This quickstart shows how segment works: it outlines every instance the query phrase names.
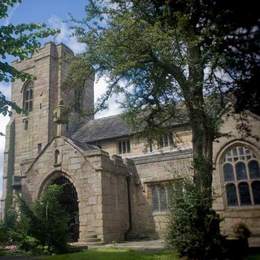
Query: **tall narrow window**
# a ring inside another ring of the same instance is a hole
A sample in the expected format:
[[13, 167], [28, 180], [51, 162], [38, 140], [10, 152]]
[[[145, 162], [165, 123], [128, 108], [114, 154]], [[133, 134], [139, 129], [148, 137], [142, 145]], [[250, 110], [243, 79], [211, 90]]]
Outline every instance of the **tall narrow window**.
[[24, 111], [29, 112], [31, 112], [33, 109], [33, 84], [30, 80], [30, 82], [27, 82], [23, 90], [23, 107]]
[[118, 143], [118, 152], [119, 154], [130, 153], [131, 149], [130, 144], [130, 140], [128, 139], [124, 139], [126, 140], [120, 140]]
[[37, 147], [38, 149], [38, 154], [41, 152], [42, 148], [42, 144], [40, 142]]
[[164, 212], [168, 210], [169, 206], [169, 189], [167, 185], [165, 184], [156, 184], [151, 186], [152, 204], [152, 208], [153, 212]]
[[259, 162], [256, 157], [256, 156], [251, 150], [244, 146], [238, 145], [228, 149], [225, 153], [221, 161], [222, 165], [226, 196], [228, 206], [241, 206], [260, 205], [260, 181]]
[[254, 202], [257, 206], [258, 205], [260, 204], [260, 181], [255, 181], [252, 183], [252, 187]]
[[74, 92], [74, 111], [76, 112], [80, 112], [82, 107], [82, 97], [83, 93], [82, 89], [78, 88], [76, 88]]
[[237, 194], [236, 190], [236, 186], [233, 184], [231, 183], [226, 185], [226, 192], [228, 204], [230, 206], [237, 206], [238, 204]]
[[60, 154], [59, 150], [55, 150], [54, 159], [54, 165], [59, 165], [61, 162], [60, 158]]
[[24, 130], [28, 130], [28, 120], [26, 118], [24, 121], [23, 119], [24, 126]]
[[169, 134], [164, 134], [159, 137], [159, 141], [158, 144], [159, 148], [168, 147], [169, 147], [174, 145], [173, 139], [173, 137], [172, 133], [167, 133]]

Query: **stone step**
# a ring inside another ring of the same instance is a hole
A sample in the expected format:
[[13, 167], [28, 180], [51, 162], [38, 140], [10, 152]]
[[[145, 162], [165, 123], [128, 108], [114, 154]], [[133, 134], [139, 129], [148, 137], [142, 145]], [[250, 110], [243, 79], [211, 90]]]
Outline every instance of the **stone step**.
[[87, 234], [86, 236], [87, 240], [89, 237], [90, 239], [95, 238], [97, 239], [97, 235], [95, 234]]
[[100, 241], [96, 242], [86, 242], [86, 244], [88, 247], [91, 246], [99, 246], [104, 245], [104, 243]]
[[94, 231], [89, 230], [85, 233], [90, 234], [96, 234], [96, 232]]
[[88, 238], [87, 236], [86, 240], [87, 244], [89, 242], [100, 242], [100, 239], [96, 238]]
[[86, 243], [78, 242], [73, 242], [68, 244], [70, 245], [70, 246], [75, 249], [76, 252], [78, 249], [83, 250], [84, 249], [88, 249], [88, 247]]

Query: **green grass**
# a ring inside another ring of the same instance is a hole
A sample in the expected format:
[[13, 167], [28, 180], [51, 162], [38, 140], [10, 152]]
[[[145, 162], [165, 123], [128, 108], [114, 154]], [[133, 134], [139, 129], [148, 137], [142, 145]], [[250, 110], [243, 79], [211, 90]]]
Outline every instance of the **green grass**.
[[142, 252], [125, 249], [103, 248], [102, 249], [92, 250], [88, 250], [78, 253], [69, 254], [63, 255], [58, 255], [40, 258], [40, 259], [45, 260], [99, 260], [153, 260], [175, 260], [179, 259], [175, 253], [169, 251], [155, 252]]

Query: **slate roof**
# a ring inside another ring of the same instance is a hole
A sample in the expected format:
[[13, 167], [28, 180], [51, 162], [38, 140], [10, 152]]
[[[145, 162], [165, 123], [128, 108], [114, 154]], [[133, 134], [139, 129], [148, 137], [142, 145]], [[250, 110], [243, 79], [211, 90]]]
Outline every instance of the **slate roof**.
[[87, 151], [90, 150], [100, 150], [100, 148], [98, 146], [86, 143], [87, 142], [83, 142], [73, 139], [70, 138], [71, 141], [77, 146], [83, 150]]
[[[131, 129], [129, 125], [125, 122], [121, 114], [112, 116], [96, 119], [91, 120], [87, 122], [73, 134], [71, 138], [75, 141], [82, 143], [94, 143], [103, 140], [128, 136], [132, 135], [137, 132], [135, 130]], [[175, 126], [184, 124], [188, 122], [187, 118], [185, 115], [183, 118], [178, 120], [176, 119], [169, 123], [169, 126]]]
[[107, 117], [91, 120], [87, 122], [72, 135], [72, 139], [75, 140], [82, 142], [94, 142], [102, 140], [114, 138], [119, 137], [128, 136], [134, 133], [123, 119], [121, 115], [117, 115], [113, 116]]

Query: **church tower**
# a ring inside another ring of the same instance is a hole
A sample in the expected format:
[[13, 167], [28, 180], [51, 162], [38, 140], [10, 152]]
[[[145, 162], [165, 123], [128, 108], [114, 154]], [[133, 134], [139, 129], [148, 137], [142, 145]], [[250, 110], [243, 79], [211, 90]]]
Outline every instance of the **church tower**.
[[[22, 61], [13, 62], [13, 66], [19, 70], [31, 74], [35, 79], [25, 82], [18, 80], [12, 84], [11, 99], [21, 108], [27, 113], [19, 114], [14, 112], [10, 120], [7, 130], [6, 143], [4, 159], [4, 176], [2, 206], [3, 211], [5, 199], [10, 200], [8, 197], [11, 193], [12, 187], [19, 184], [19, 180], [23, 177], [25, 172], [30, 164], [41, 152], [48, 143], [57, 135], [70, 136], [79, 127], [82, 122], [92, 118], [91, 113], [94, 109], [94, 75], [86, 79], [86, 83], [80, 97], [79, 101], [82, 106], [82, 110], [88, 113], [88, 118], [82, 118], [78, 111], [69, 109], [71, 99], [75, 99], [75, 91], [63, 91], [62, 84], [66, 76], [69, 64], [68, 60], [75, 54], [66, 46], [62, 44], [47, 43], [35, 54], [29, 59]], [[66, 110], [72, 111], [62, 123], [57, 122], [57, 117]]]

